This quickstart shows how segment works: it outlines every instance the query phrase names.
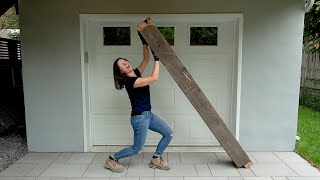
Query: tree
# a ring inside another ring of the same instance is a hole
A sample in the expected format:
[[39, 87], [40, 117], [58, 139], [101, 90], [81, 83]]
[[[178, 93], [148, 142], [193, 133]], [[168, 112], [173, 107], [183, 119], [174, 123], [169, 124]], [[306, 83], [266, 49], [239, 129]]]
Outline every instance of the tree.
[[311, 53], [316, 52], [320, 52], [320, 0], [316, 0], [315, 4], [311, 10], [305, 15], [304, 37], [304, 43], [306, 47], [306, 50]]
[[16, 10], [14, 6], [12, 7], [5, 13], [0, 17], [0, 30], [3, 29], [19, 29], [19, 17], [20, 16], [16, 15]]

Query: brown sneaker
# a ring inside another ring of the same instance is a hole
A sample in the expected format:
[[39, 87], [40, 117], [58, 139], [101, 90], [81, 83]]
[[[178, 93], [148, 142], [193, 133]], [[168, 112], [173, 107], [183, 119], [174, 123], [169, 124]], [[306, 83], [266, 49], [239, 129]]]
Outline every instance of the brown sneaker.
[[161, 156], [157, 158], [152, 158], [151, 163], [150, 161], [149, 167], [155, 169], [157, 168], [163, 170], [169, 170], [170, 168], [169, 164], [164, 162], [163, 161], [162, 157]]
[[120, 164], [117, 160], [113, 160], [109, 158], [106, 160], [106, 162], [105, 166], [108, 170], [109, 169], [113, 172], [120, 173], [124, 171], [124, 167], [121, 165]]

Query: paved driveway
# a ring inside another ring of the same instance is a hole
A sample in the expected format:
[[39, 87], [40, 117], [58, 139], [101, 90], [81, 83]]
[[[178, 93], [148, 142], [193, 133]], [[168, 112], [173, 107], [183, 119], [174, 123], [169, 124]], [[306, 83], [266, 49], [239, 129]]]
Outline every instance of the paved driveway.
[[164, 154], [163, 158], [171, 164], [172, 169], [168, 171], [155, 170], [147, 167], [153, 153], [146, 152], [138, 155], [119, 160], [126, 168], [123, 173], [114, 173], [104, 168], [105, 159], [112, 153], [29, 153], [16, 162], [4, 171], [0, 173], [0, 180], [120, 180], [124, 179], [129, 180], [320, 180], [320, 171], [309, 164], [309, 163], [294, 152], [248, 152], [249, 157], [254, 163], [250, 169], [240, 168], [236, 168], [226, 152], [204, 153], [182, 152], [178, 153], [170, 152]]

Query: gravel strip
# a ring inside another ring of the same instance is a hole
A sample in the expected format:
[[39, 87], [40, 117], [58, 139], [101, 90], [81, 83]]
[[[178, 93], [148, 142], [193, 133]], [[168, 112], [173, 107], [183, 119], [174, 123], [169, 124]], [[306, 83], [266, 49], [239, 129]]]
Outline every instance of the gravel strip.
[[21, 137], [21, 135], [17, 132], [12, 132], [12, 133], [5, 135], [1, 136], [0, 139], [0, 172], [1, 172], [7, 168], [12, 164], [18, 160], [22, 157], [26, 155], [27, 151], [27, 141], [25, 137]]

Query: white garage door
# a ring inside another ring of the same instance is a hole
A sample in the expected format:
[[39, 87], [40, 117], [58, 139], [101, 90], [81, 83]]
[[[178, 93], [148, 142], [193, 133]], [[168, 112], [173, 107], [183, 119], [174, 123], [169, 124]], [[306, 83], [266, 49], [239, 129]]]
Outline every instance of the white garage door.
[[[115, 59], [121, 57], [129, 59], [136, 67], [142, 59], [142, 44], [137, 34], [136, 25], [144, 18], [136, 16], [111, 16], [90, 21], [88, 28], [89, 72], [90, 116], [93, 145], [131, 145], [133, 141], [133, 131], [129, 120], [131, 109], [129, 99], [125, 90], [114, 90], [112, 66]], [[225, 122], [230, 128], [231, 110], [231, 92], [235, 35], [234, 22], [227, 19], [213, 18], [194, 18], [190, 15], [158, 16], [152, 17], [158, 27], [166, 27], [167, 34], [173, 49], [199, 85]], [[220, 145], [219, 143], [169, 74], [162, 64], [159, 81], [151, 85], [151, 95], [152, 111], [164, 119], [176, 133], [170, 145]], [[149, 131], [146, 145], [156, 145], [161, 137], [159, 134]], [[151, 60], [148, 69], [144, 72], [144, 76], [151, 74], [153, 64]]]

